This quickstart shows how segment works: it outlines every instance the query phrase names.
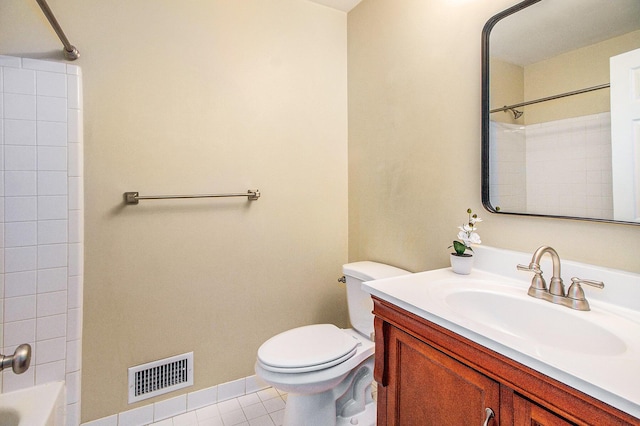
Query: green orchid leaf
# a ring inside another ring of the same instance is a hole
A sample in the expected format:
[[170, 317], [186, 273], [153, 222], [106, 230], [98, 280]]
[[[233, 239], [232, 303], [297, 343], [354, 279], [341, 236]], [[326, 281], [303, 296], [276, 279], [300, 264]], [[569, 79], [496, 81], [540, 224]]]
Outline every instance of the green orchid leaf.
[[467, 249], [467, 247], [462, 243], [458, 241], [453, 241], [454, 250], [455, 250], [458, 255], [462, 255]]

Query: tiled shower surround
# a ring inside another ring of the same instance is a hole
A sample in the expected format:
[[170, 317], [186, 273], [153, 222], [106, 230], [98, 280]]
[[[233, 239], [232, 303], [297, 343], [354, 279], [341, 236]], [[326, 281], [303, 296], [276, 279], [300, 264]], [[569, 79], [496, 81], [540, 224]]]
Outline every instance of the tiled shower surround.
[[610, 113], [603, 113], [525, 126], [491, 122], [492, 153], [491, 164], [492, 173], [491, 192], [492, 205], [501, 207], [502, 211], [526, 211], [530, 213], [537, 213], [609, 219], [613, 218], [612, 172], [611, 151]]
[[11, 354], [19, 344], [29, 343], [33, 350], [31, 366], [24, 374], [16, 375], [10, 369], [2, 372], [2, 393], [53, 381], [66, 381], [67, 425], [79, 425], [83, 270], [83, 217], [82, 92], [80, 67], [64, 63], [0, 56], [0, 234], [0, 299], [0, 340], [3, 354]]

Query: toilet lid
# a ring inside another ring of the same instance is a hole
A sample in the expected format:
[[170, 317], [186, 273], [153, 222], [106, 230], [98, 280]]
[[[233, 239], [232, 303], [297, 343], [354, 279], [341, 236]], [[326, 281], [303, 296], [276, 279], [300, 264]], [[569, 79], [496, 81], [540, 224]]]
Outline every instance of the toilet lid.
[[299, 372], [312, 371], [332, 366], [343, 362], [355, 354], [359, 341], [355, 338], [332, 324], [319, 324], [292, 329], [277, 335], [266, 341], [258, 350], [258, 358], [265, 368], [273, 371], [286, 372]]

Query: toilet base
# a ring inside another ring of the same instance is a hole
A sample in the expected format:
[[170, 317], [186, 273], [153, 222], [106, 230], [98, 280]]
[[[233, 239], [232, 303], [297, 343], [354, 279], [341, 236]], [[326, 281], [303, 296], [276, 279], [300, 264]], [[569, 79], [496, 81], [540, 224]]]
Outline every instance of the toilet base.
[[347, 417], [338, 416], [336, 419], [336, 426], [376, 426], [377, 415], [377, 411], [376, 400], [366, 404], [364, 411], [355, 415]]
[[373, 356], [356, 367], [337, 387], [319, 393], [309, 394], [288, 393], [285, 410], [283, 426], [329, 426], [333, 425], [340, 426], [376, 426], [376, 403], [373, 399], [371, 394], [373, 378]]

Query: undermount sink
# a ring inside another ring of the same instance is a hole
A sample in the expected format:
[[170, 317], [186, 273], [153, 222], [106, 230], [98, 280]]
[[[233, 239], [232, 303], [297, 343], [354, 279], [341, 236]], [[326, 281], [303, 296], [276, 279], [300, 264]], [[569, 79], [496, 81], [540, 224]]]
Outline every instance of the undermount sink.
[[582, 354], [597, 355], [617, 355], [625, 352], [627, 346], [623, 340], [611, 331], [590, 320], [588, 313], [575, 311], [529, 297], [524, 294], [516, 296], [495, 289], [489, 290], [485, 284], [482, 289], [469, 288], [468, 284], [463, 286], [449, 285], [443, 300], [456, 313], [470, 320], [491, 326], [501, 332], [517, 337], [534, 341], [541, 345]]

